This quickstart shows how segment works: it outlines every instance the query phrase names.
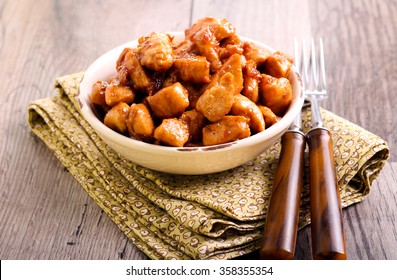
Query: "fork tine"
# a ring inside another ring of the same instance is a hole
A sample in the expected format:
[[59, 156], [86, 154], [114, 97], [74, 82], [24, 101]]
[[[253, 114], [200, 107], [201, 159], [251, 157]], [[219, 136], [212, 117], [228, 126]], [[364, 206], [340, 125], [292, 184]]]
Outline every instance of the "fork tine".
[[316, 56], [317, 58], [315, 43], [313, 37], [311, 40], [311, 55], [310, 59], [311, 73], [311, 86], [313, 86], [309, 89], [314, 90], [318, 90], [318, 80], [317, 65], [317, 61]]
[[321, 37], [319, 43], [320, 45], [319, 49], [320, 55], [319, 53], [320, 64], [321, 78], [320, 80], [322, 84], [321, 85], [322, 90], [326, 91], [326, 83], [325, 66], [324, 49], [323, 44], [323, 40]]
[[302, 40], [301, 60], [302, 65], [301, 66], [301, 70], [300, 72], [302, 76], [304, 83], [305, 88], [306, 90], [309, 86], [309, 80], [308, 69], [308, 65], [306, 53], [306, 49], [305, 40]]
[[[323, 40], [321, 37], [318, 42], [318, 48], [313, 37], [310, 41], [310, 49], [307, 51], [305, 39], [302, 39], [301, 48], [299, 48], [299, 44], [297, 39], [295, 36], [294, 41], [294, 64], [298, 72], [300, 73], [307, 96], [307, 97], [317, 94], [318, 99], [327, 98], [326, 85], [325, 66], [324, 51]], [[309, 52], [309, 56], [307, 55]]]

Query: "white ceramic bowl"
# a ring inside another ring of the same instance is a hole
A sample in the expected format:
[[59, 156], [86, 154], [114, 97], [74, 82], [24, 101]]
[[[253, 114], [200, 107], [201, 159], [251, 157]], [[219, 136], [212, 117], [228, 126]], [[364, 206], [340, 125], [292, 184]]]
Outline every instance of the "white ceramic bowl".
[[[245, 163], [255, 158], [276, 142], [288, 128], [303, 106], [304, 99], [301, 80], [299, 76], [295, 71], [291, 71], [288, 78], [291, 82], [293, 94], [292, 101], [287, 112], [281, 120], [266, 130], [244, 139], [224, 144], [202, 147], [169, 147], [156, 145], [138, 141], [122, 135], [105, 126], [97, 117], [94, 112], [94, 107], [89, 98], [93, 84], [99, 80], [106, 80], [116, 73], [115, 64], [122, 50], [126, 47], [134, 47], [138, 44], [136, 40], [117, 47], [98, 58], [86, 71], [79, 89], [79, 100], [81, 112], [83, 116], [103, 140], [113, 149], [126, 158], [139, 165], [155, 170], [170, 173], [190, 175], [207, 174], [227, 170]], [[261, 43], [245, 38], [241, 40], [254, 42], [257, 47], [273, 51], [273, 49]], [[168, 32], [179, 41], [184, 39], [184, 32]]]

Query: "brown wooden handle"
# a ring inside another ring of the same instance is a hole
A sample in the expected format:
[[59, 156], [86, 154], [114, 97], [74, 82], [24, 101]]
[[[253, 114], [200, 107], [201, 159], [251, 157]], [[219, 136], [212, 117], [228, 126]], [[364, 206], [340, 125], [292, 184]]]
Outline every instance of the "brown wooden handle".
[[260, 250], [260, 255], [262, 259], [292, 259], [294, 258], [299, 211], [302, 186], [303, 162], [303, 158], [305, 146], [305, 136], [298, 132], [288, 131], [283, 136], [281, 140], [282, 147], [278, 167], [276, 171], [268, 213], [263, 234], [263, 238]]
[[307, 139], [309, 147], [310, 191], [311, 219], [312, 250], [314, 259], [347, 259], [346, 246], [343, 227], [342, 214], [339, 191], [336, 176], [331, 135], [329, 131], [322, 128], [310, 130], [307, 135]]

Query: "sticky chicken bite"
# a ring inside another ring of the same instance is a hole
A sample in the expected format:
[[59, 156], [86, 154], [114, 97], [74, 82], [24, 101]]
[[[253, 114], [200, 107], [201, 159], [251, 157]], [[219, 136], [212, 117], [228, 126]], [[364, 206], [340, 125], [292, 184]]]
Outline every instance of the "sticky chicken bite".
[[129, 109], [129, 113], [126, 122], [127, 127], [130, 137], [141, 140], [146, 141], [151, 141], [155, 128], [153, 120], [151, 116], [148, 108], [142, 103], [138, 104], [132, 104]]
[[233, 104], [234, 100], [234, 89], [233, 82], [234, 78], [231, 73], [225, 73], [220, 80], [219, 84], [213, 86], [209, 88], [201, 95], [196, 104], [196, 109], [200, 112], [209, 120], [213, 122], [220, 120], [224, 116], [229, 112]]
[[126, 48], [121, 54], [116, 64], [116, 68], [118, 72], [124, 71], [128, 77], [131, 81], [133, 88], [139, 91], [145, 92], [150, 95], [153, 94], [153, 88], [151, 78], [150, 76], [140, 63], [138, 54], [136, 49]]
[[256, 67], [256, 63], [252, 60], [248, 60], [243, 70], [243, 75], [244, 79], [243, 88], [242, 94], [248, 98], [256, 104], [259, 100], [259, 88], [260, 72], [259, 72]]
[[289, 55], [285, 53], [280, 51], [276, 51], [274, 54], [269, 56], [264, 64], [265, 72], [270, 75], [274, 77], [279, 78], [283, 77], [286, 78], [290, 71], [292, 66], [293, 60]]
[[235, 95], [240, 93], [243, 88], [243, 71], [242, 73], [243, 65], [243, 60], [240, 54], [233, 54], [222, 66], [211, 78], [211, 82], [204, 87], [208, 89], [218, 84], [219, 84], [221, 78], [227, 73], [229, 73], [233, 75], [233, 82], [232, 80], [233, 88], [233, 94]]
[[186, 55], [175, 60], [173, 65], [176, 72], [181, 79], [186, 82], [197, 83], [206, 83], [210, 82], [210, 64], [205, 57], [201, 56], [190, 55]]
[[157, 140], [170, 146], [178, 147], [182, 147], [189, 139], [189, 132], [188, 125], [183, 121], [176, 118], [170, 118], [168, 119], [163, 119], [162, 123], [156, 128], [154, 132], [154, 136]]
[[265, 50], [257, 48], [254, 43], [250, 42], [244, 42], [243, 47], [244, 52], [243, 53], [248, 62], [249, 59], [253, 61], [259, 66], [263, 65], [270, 55], [270, 53]]
[[135, 94], [130, 87], [126, 86], [117, 85], [117, 84], [112, 83], [106, 87], [105, 94], [105, 100], [107, 105], [109, 106], [113, 106], [120, 102], [123, 102], [131, 105], [134, 100], [135, 96]]
[[219, 69], [222, 65], [219, 56], [219, 42], [223, 39], [228, 37], [234, 34], [235, 30], [233, 26], [225, 19], [218, 19], [211, 17], [206, 17], [197, 21], [190, 28], [185, 31], [185, 35], [187, 39], [191, 40], [195, 45], [199, 51], [201, 55], [205, 56], [211, 65], [211, 71], [214, 72]]
[[127, 126], [126, 121], [128, 116], [129, 110], [129, 105], [123, 102], [120, 102], [109, 110], [106, 114], [104, 118], [104, 124], [108, 127], [112, 129], [121, 133], [125, 133], [127, 130]]
[[268, 107], [278, 116], [283, 116], [288, 108], [292, 98], [292, 88], [290, 83], [288, 79], [284, 78], [276, 78], [262, 73], [260, 83], [260, 97], [262, 104]]
[[202, 130], [204, 126], [205, 126], [207, 122], [205, 117], [199, 112], [194, 109], [184, 112], [180, 118], [183, 121], [188, 125], [189, 135], [189, 141], [197, 142], [201, 142], [202, 138]]
[[228, 58], [234, 54], [244, 55], [243, 54], [244, 50], [243, 49], [243, 44], [239, 37], [235, 34], [232, 34], [231, 36], [224, 39], [220, 42], [220, 47], [219, 56], [222, 63], [224, 63]]
[[106, 105], [105, 94], [106, 88], [108, 85], [108, 83], [104, 81], [98, 81], [92, 86], [92, 90], [90, 96], [90, 101], [95, 104], [97, 105], [104, 106]]
[[146, 98], [155, 116], [161, 118], [169, 118], [176, 117], [180, 116], [189, 105], [188, 92], [178, 81], [172, 85], [162, 89], [155, 94]]
[[149, 36], [145, 37], [141, 37], [138, 42], [139, 42], [138, 51], [139, 49], [140, 60], [141, 64], [149, 69], [161, 72], [165, 72], [172, 66], [174, 58], [173, 54], [173, 50], [171, 44], [170, 36], [165, 33], [152, 32]]
[[236, 95], [234, 98], [234, 102], [232, 107], [231, 110], [231, 114], [236, 115], [238, 115], [246, 117], [249, 119], [249, 125], [252, 130], [256, 132], [260, 132], [264, 130], [265, 130], [265, 123], [263, 115], [261, 111], [256, 104], [246, 97], [242, 95]]
[[192, 41], [188, 40], [184, 40], [180, 42], [175, 44], [173, 47], [173, 53], [175, 58], [179, 58], [182, 57], [186, 55], [200, 55], [200, 53], [195, 45]]
[[275, 114], [274, 113], [271, 109], [265, 106], [260, 105], [258, 106], [263, 115], [265, 121], [266, 127], [267, 128], [278, 122], [281, 118]]
[[212, 145], [221, 144], [231, 142], [237, 140], [246, 138], [250, 136], [249, 120], [242, 116], [224, 116], [223, 118], [216, 122], [208, 125], [203, 128], [203, 143], [205, 146]]

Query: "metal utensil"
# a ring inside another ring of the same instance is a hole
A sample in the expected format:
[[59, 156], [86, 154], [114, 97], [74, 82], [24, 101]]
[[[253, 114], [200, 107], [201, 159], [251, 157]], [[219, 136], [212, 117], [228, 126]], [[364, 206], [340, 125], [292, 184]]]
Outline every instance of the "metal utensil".
[[325, 70], [323, 40], [319, 39], [319, 47], [317, 50], [313, 38], [311, 44], [309, 62], [306, 57], [306, 51], [304, 41], [302, 45], [302, 68], [301, 73], [305, 89], [305, 94], [311, 103], [311, 124], [312, 128], [307, 134], [307, 140], [309, 148], [309, 163], [310, 179], [309, 183], [310, 193], [312, 251], [314, 259], [345, 259], [347, 258], [339, 191], [336, 176], [332, 145], [332, 137], [330, 132], [324, 127], [318, 101], [327, 96]]
[[262, 259], [294, 259], [300, 204], [300, 200], [303, 182], [302, 180], [303, 172], [303, 159], [306, 142], [305, 137], [301, 129], [301, 114], [298, 115], [285, 134], [281, 137], [281, 149], [278, 166], [276, 170], [272, 192], [260, 250], [260, 255]]

